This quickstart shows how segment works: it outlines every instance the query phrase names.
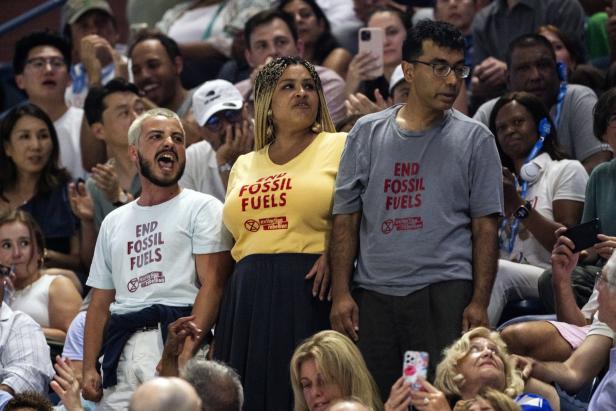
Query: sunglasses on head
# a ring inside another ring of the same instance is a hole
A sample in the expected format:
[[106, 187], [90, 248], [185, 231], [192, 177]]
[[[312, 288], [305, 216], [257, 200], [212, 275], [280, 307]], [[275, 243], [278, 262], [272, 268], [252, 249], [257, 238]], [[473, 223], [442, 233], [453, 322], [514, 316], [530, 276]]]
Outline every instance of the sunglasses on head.
[[214, 129], [218, 129], [222, 126], [223, 116], [229, 123], [235, 123], [241, 120], [241, 110], [224, 110], [218, 112], [213, 115], [206, 121], [205, 126]]

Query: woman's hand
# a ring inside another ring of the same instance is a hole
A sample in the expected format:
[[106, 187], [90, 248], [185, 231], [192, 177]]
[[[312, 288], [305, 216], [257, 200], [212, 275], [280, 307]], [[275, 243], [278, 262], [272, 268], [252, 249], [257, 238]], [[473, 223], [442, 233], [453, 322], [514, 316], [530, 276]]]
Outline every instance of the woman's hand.
[[226, 124], [225, 133], [225, 142], [219, 148], [216, 153], [217, 160], [219, 165], [228, 164], [232, 165], [240, 155], [248, 153], [252, 151], [254, 146], [254, 134], [252, 124], [246, 106], [242, 110], [242, 120], [234, 125]]
[[361, 52], [353, 57], [349, 65], [346, 78], [346, 91], [348, 95], [355, 93], [361, 81], [374, 80], [376, 77], [370, 73], [380, 67], [378, 63], [379, 57], [367, 52]]
[[102, 191], [109, 202], [114, 203], [118, 201], [121, 189], [119, 184], [119, 180], [113, 163], [107, 161], [107, 163], [95, 165], [92, 169], [91, 176], [98, 188]]
[[394, 384], [391, 389], [389, 397], [385, 404], [385, 411], [407, 411], [411, 404], [412, 399], [411, 394], [411, 388], [409, 384], [405, 383], [404, 377], [400, 377]]
[[414, 408], [420, 411], [451, 411], [451, 408], [443, 392], [440, 391], [421, 377], [418, 377], [418, 382], [423, 386], [423, 390], [411, 392], [412, 404]]
[[70, 359], [57, 356], [54, 366], [56, 372], [50, 385], [53, 390], [60, 398], [65, 408], [69, 411], [82, 411], [80, 392], [80, 385], [71, 366], [71, 362]]
[[326, 298], [331, 301], [331, 293], [329, 292], [330, 278], [330, 273], [327, 253], [323, 253], [319, 258], [305, 277], [305, 279], [310, 279], [314, 278], [312, 291], [313, 297], [318, 298], [322, 301]]
[[512, 215], [515, 210], [523, 203], [523, 201], [518, 191], [516, 184], [516, 179], [512, 172], [504, 166], [502, 170], [503, 178], [503, 188], [505, 208], [505, 215], [508, 216]]
[[90, 222], [94, 221], [94, 206], [93, 201], [85, 187], [85, 183], [81, 181], [74, 183], [69, 183], [68, 189], [70, 205], [73, 212], [80, 220]]
[[347, 116], [356, 115], [354, 114], [364, 115], [383, 110], [392, 105], [391, 99], [385, 100], [377, 88], [374, 90], [375, 102], [372, 102], [368, 97], [361, 93], [351, 94], [345, 102], [345, 106], [347, 110]]

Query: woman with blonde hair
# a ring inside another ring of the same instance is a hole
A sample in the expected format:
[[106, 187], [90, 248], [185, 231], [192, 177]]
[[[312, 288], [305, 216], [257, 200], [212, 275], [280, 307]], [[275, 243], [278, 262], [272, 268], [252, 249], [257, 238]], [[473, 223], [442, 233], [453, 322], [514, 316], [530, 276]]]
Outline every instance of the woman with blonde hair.
[[524, 409], [549, 410], [559, 411], [560, 401], [555, 389], [551, 386], [532, 378], [524, 380], [520, 371], [516, 369], [512, 359], [508, 353], [506, 345], [498, 333], [483, 327], [477, 327], [467, 332], [444, 351], [442, 360], [437, 366], [434, 386], [422, 380], [424, 390], [414, 391], [400, 379], [392, 387], [391, 394], [386, 406], [387, 411], [400, 410], [402, 404], [409, 404], [421, 411], [449, 411], [452, 405], [461, 400], [473, 399], [488, 387], [506, 394], [518, 404], [529, 402], [542, 405], [541, 407]]
[[227, 363], [240, 373], [245, 391], [245, 411], [290, 409], [292, 405], [292, 391], [289, 383], [288, 364], [296, 345], [316, 332], [329, 328], [329, 272], [326, 247], [331, 228], [334, 186], [346, 133], [336, 133], [326, 105], [320, 80], [311, 63], [296, 57], [281, 57], [271, 61], [258, 72], [255, 84], [255, 151], [239, 157], [231, 169], [223, 215], [224, 222], [236, 241], [231, 253], [237, 264], [226, 288], [216, 332], [215, 357]]
[[304, 341], [301, 345], [296, 348], [290, 363], [291, 382], [294, 396], [294, 411], [313, 411], [326, 408], [339, 398], [352, 397], [369, 406], [375, 411], [382, 410], [383, 406], [378, 393], [376, 384], [369, 372], [362, 356], [355, 344], [347, 336], [332, 330], [327, 330], [318, 333]]

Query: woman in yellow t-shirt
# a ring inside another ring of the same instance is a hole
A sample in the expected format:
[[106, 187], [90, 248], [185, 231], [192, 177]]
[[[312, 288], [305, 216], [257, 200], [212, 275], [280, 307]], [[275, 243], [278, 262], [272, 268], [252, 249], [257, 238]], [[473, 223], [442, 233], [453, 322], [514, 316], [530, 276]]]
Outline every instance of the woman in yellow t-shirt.
[[346, 133], [336, 133], [326, 105], [319, 77], [311, 64], [297, 57], [282, 57], [269, 62], [257, 75], [255, 87], [255, 151], [238, 158], [230, 174], [224, 212], [224, 222], [236, 241], [231, 253], [237, 265], [227, 286], [216, 331], [215, 357], [231, 365], [241, 374], [245, 397], [245, 410], [287, 410], [293, 407], [289, 373], [289, 362], [296, 345], [313, 334], [329, 327], [329, 304], [328, 299], [329, 277], [326, 248], [331, 226], [331, 213], [336, 175]]

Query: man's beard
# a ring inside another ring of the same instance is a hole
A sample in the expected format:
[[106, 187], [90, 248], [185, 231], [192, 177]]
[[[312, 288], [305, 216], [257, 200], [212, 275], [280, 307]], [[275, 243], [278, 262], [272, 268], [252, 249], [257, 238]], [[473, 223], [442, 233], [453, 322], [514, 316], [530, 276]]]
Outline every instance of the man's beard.
[[168, 180], [162, 180], [154, 176], [152, 169], [152, 164], [148, 161], [143, 158], [138, 151], [138, 156], [140, 171], [141, 175], [155, 185], [162, 187], [168, 187], [172, 186], [177, 183], [182, 176], [185, 168], [185, 162], [179, 163], [179, 169], [177, 174]]

